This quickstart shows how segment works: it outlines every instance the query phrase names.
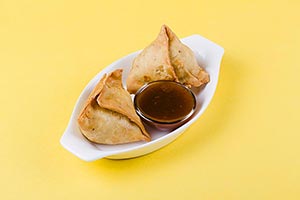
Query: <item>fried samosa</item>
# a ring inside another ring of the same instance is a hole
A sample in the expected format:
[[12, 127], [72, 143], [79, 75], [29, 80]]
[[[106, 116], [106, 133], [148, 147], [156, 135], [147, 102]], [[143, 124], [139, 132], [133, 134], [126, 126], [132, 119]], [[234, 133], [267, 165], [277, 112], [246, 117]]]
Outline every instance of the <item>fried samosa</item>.
[[178, 81], [173, 67], [172, 67], [169, 55], [169, 50], [168, 37], [166, 31], [166, 29], [162, 28], [157, 38], [137, 56], [134, 60], [129, 74], [126, 81], [127, 89], [130, 93], [136, 93], [137, 90], [146, 83], [153, 81], [160, 80], [169, 80]]
[[140, 119], [136, 113], [129, 93], [123, 88], [122, 81], [122, 70], [118, 69], [108, 75], [105, 75], [99, 82], [91, 93], [82, 111], [79, 116], [78, 121], [79, 127], [83, 135], [90, 141], [101, 144], [117, 144], [128, 143], [138, 141], [150, 141], [150, 136], [144, 127]]
[[203, 68], [199, 66], [197, 62], [194, 54], [192, 50], [181, 42], [171, 29], [165, 25], [163, 25], [157, 38], [137, 56], [134, 60], [128, 77], [126, 81], [127, 85], [127, 90], [131, 93], [135, 93], [140, 87], [149, 82], [159, 80], [173, 80], [181, 83], [190, 87], [193, 86], [198, 87], [208, 82], [209, 82], [209, 75]]
[[183, 44], [170, 28], [164, 25], [162, 28], [166, 29], [169, 41], [169, 54], [172, 66], [174, 67], [175, 73], [180, 83], [181, 83], [190, 87], [191, 86], [198, 87], [209, 82], [209, 76], [207, 72], [201, 67], [198, 65], [197, 61], [193, 52], [190, 48]]

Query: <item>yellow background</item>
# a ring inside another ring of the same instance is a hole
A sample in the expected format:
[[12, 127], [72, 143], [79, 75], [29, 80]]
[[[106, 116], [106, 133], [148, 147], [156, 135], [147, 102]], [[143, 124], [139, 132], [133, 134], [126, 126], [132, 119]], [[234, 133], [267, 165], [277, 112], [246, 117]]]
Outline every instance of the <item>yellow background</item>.
[[[1, 134], [0, 151], [0, 199], [169, 199], [244, 199], [300, 199], [300, 64], [300, 1], [229, 1], [161, 1], [61, 1], [26, 1], [0, 0], [0, 130]], [[154, 153], [139, 158], [119, 161], [104, 159], [89, 163], [82, 161], [60, 146], [59, 140], [66, 126], [78, 96], [90, 79], [102, 69], [117, 59], [146, 46], [156, 37], [160, 27], [164, 23], [170, 26], [180, 38], [193, 34], [199, 34], [223, 46], [225, 53], [221, 66], [220, 79], [214, 99], [202, 117], [174, 142], [166, 147]]]

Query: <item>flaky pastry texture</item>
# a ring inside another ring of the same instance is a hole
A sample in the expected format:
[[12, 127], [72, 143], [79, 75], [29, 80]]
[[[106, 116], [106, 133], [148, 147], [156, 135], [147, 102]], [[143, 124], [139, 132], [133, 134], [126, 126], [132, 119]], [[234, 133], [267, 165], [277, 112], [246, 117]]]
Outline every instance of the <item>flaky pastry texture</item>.
[[135, 58], [132, 64], [131, 69], [126, 81], [127, 89], [130, 93], [136, 93], [138, 89], [148, 82], [159, 80], [172, 80], [191, 87], [191, 86], [198, 87], [209, 82], [209, 75], [203, 68], [199, 66], [192, 50], [181, 42], [172, 30], [167, 25], [163, 25], [157, 38]]
[[118, 69], [108, 75], [105, 75], [99, 82], [89, 96], [81, 113], [78, 118], [79, 127], [83, 135], [90, 141], [101, 144], [117, 144], [128, 143], [138, 141], [150, 141], [151, 137], [145, 129], [140, 119], [136, 113], [129, 93], [123, 88], [122, 81], [122, 70]]

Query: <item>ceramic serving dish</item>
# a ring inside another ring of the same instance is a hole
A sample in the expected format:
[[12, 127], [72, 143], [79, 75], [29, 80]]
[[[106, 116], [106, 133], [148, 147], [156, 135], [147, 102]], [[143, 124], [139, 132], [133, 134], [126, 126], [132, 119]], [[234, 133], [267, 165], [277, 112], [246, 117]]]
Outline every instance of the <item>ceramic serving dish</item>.
[[126, 81], [133, 59], [137, 56], [140, 51], [135, 52], [124, 57], [116, 61], [97, 74], [88, 84], [82, 92], [77, 101], [72, 114], [68, 125], [60, 141], [63, 147], [81, 159], [87, 161], [93, 161], [104, 157], [112, 159], [122, 159], [131, 158], [147, 154], [156, 150], [168, 144], [174, 140], [180, 135], [193, 123], [200, 117], [208, 106], [215, 92], [218, 80], [220, 65], [224, 50], [222, 47], [199, 35], [194, 35], [181, 39], [181, 41], [192, 49], [200, 66], [202, 66], [210, 74], [210, 82], [205, 87], [200, 89], [194, 88], [192, 89], [196, 97], [197, 101], [195, 112], [188, 122], [187, 122], [173, 131], [164, 131], [155, 129], [151, 129], [151, 127], [146, 127], [150, 133], [152, 138], [151, 142], [136, 142], [127, 144], [113, 145], [106, 145], [96, 144], [88, 141], [81, 133], [78, 126], [77, 121], [78, 116], [85, 102], [93, 88], [105, 73], [109, 73], [117, 69], [123, 69], [123, 84], [126, 88]]

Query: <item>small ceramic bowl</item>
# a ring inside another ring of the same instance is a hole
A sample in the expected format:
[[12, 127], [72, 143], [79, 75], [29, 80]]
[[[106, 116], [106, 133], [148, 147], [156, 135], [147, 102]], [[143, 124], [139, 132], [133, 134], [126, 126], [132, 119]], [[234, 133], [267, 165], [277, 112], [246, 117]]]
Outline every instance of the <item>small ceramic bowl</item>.
[[158, 81], [154, 81], [146, 84], [141, 88], [138, 91], [135, 95], [134, 100], [134, 105], [137, 113], [145, 124], [156, 128], [160, 130], [168, 131], [173, 130], [187, 122], [195, 111], [196, 105], [196, 98], [192, 91], [187, 87], [177, 82], [171, 81], [162, 80]]

